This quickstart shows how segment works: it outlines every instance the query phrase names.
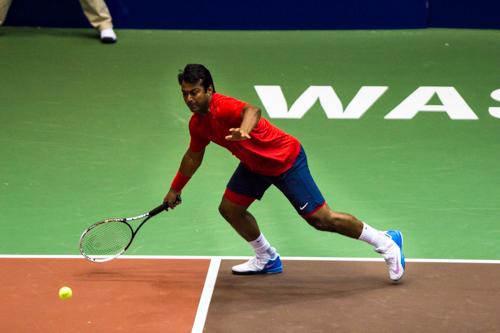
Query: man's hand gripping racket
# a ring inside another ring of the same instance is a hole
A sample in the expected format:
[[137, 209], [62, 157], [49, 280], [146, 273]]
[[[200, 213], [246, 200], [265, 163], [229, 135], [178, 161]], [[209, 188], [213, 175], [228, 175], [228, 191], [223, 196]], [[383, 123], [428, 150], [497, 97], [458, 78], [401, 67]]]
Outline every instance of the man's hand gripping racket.
[[[149, 219], [162, 212], [167, 210], [174, 204], [165, 202], [164, 203], [148, 212], [134, 217], [105, 219], [90, 226], [81, 234], [79, 246], [81, 254], [88, 260], [94, 262], [105, 262], [116, 258], [125, 252], [130, 246], [135, 236], [141, 228]], [[138, 222], [142, 220], [135, 230], [130, 223], [134, 221]], [[181, 202], [180, 195], [176, 197], [175, 206]]]

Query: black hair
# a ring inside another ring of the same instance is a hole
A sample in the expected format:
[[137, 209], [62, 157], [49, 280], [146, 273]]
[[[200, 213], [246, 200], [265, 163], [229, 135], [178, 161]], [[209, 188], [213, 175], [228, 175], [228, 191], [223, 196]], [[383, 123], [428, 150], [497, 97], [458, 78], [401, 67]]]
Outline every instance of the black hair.
[[201, 84], [204, 88], [206, 92], [211, 85], [214, 93], [215, 92], [215, 88], [211, 74], [209, 70], [204, 66], [200, 64], [187, 64], [184, 69], [179, 72], [178, 77], [178, 81], [181, 85], [183, 81], [191, 84], [195, 84], [201, 81]]

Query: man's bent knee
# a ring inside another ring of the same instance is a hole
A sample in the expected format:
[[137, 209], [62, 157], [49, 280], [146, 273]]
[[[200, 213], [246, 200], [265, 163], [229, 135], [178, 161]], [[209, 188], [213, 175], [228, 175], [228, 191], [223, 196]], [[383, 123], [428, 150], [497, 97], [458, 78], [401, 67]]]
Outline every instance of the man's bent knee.
[[308, 223], [310, 225], [317, 230], [324, 231], [325, 229], [325, 224], [323, 223], [322, 222], [320, 218], [314, 217], [308, 217], [306, 220]]
[[219, 212], [226, 220], [229, 219], [229, 218], [231, 214], [231, 210], [228, 204], [223, 201], [222, 201], [219, 206], [218, 208]]
[[305, 217], [305, 219], [308, 223], [310, 225], [316, 229], [322, 231], [338, 232], [339, 228], [342, 224], [344, 215], [338, 214], [333, 211], [326, 205], [320, 208], [320, 209], [309, 216]]
[[223, 199], [218, 208], [220, 214], [228, 221], [234, 218], [236, 218], [240, 217], [244, 215], [247, 209], [247, 207], [239, 205], [236, 204], [224, 198]]

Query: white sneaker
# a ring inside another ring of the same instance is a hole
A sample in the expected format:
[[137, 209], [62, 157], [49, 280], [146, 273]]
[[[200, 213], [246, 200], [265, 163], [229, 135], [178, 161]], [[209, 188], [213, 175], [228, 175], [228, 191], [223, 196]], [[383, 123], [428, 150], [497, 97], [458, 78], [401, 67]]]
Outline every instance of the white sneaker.
[[392, 281], [399, 281], [403, 277], [405, 269], [405, 259], [402, 248], [403, 246], [403, 237], [400, 231], [396, 230], [390, 230], [384, 233], [393, 240], [392, 241], [388, 248], [378, 248], [374, 250], [379, 253], [381, 253], [389, 269], [389, 276]]
[[259, 258], [255, 256], [246, 262], [232, 267], [232, 273], [236, 275], [243, 275], [266, 274], [272, 274], [281, 273], [283, 270], [281, 260], [279, 254], [276, 253], [275, 257], [273, 259], [267, 258]]
[[104, 43], [114, 43], [117, 41], [117, 37], [115, 33], [112, 28], [108, 28], [101, 31], [100, 32], [100, 38], [103, 44]]

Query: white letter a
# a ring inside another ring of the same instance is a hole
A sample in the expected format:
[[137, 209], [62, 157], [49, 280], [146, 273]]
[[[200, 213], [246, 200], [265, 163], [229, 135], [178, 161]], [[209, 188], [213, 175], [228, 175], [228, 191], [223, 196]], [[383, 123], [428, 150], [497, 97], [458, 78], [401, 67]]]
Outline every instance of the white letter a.
[[[475, 120], [479, 118], [476, 115], [456, 90], [454, 87], [420, 87], [416, 90], [388, 114], [385, 117], [385, 119], [412, 119], [419, 112], [446, 112], [451, 119], [456, 119]], [[436, 93], [443, 105], [426, 105]]]

